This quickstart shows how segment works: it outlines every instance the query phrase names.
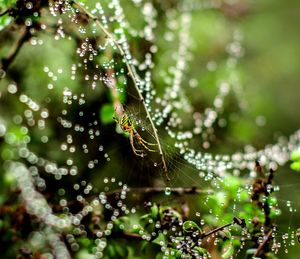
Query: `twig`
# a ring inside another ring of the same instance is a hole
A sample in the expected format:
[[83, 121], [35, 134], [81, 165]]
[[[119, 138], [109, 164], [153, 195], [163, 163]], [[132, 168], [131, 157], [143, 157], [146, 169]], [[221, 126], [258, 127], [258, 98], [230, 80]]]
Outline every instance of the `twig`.
[[19, 38], [15, 44], [12, 48], [8, 57], [2, 59], [2, 65], [1, 70], [2, 68], [5, 72], [7, 70], [10, 65], [14, 60], [24, 43], [31, 37], [31, 35], [29, 31], [26, 27], [23, 27], [22, 32]]
[[271, 229], [265, 237], [264, 236], [264, 241], [260, 244], [255, 253], [254, 256], [255, 257], [259, 256], [259, 255], [263, 249], [264, 247], [267, 243], [270, 238], [271, 234], [272, 234], [272, 230]]
[[0, 12], [0, 17], [1, 17], [10, 12], [11, 10], [12, 9], [7, 9], [7, 10], [1, 13]]
[[230, 226], [234, 224], [234, 222], [233, 222], [226, 224], [210, 231], [206, 233], [204, 233], [201, 235], [201, 239], [203, 239], [211, 235], [213, 235], [213, 234], [223, 230], [225, 228]]
[[[223, 230], [223, 229], [235, 224], [236, 224], [242, 227], [243, 229], [246, 225], [245, 224], [245, 220], [240, 218], [234, 217], [233, 221], [222, 226], [216, 228], [206, 233], [202, 233], [199, 238], [198, 241], [203, 239], [216, 233]], [[195, 242], [192, 246], [191, 248], [194, 248], [197, 244], [199, 242]]]
[[[264, 225], [267, 227], [270, 227], [271, 223], [271, 219], [270, 216], [271, 210], [269, 204], [269, 198], [272, 191], [273, 193], [272, 181], [274, 177], [274, 171], [271, 169], [270, 168], [268, 177], [264, 187], [265, 188], [264, 192], [265, 194], [266, 200], [263, 205], [263, 208], [265, 216], [265, 221]], [[271, 189], [267, 189], [270, 188], [271, 186]]]
[[[141, 93], [138, 85], [140, 80], [139, 80], [134, 68], [128, 61], [125, 61], [129, 74], [133, 81], [133, 83], [144, 109], [149, 120], [158, 146], [159, 151], [163, 165], [163, 167], [165, 174], [167, 180], [170, 181], [170, 178], [168, 174], [168, 171], [165, 159], [157, 132], [157, 130], [152, 119], [149, 111], [148, 110], [144, 101], [144, 98]], [[99, 18], [90, 13], [86, 8], [79, 4], [74, 1], [70, 3], [76, 6], [76, 7], [84, 13], [97, 24], [102, 31], [106, 34], [106, 36], [110, 38], [118, 49], [123, 57], [127, 57], [126, 56], [124, 51], [117, 41], [113, 36], [103, 25], [99, 19]]]
[[[119, 189], [111, 191], [106, 193], [107, 196], [111, 196], [115, 194], [121, 193], [122, 191], [131, 192], [136, 193], [134, 192], [148, 194], [162, 193], [166, 191], [166, 188], [164, 187], [137, 187], [135, 188]], [[170, 188], [171, 195], [172, 194], [176, 195], [193, 194], [209, 194], [214, 192], [211, 190], [206, 190], [200, 189], [193, 187], [181, 188], [183, 187], [179, 187], [177, 188]]]
[[191, 250], [192, 249], [197, 245], [200, 240], [202, 240], [207, 237], [214, 234], [215, 233], [216, 233], [223, 230], [225, 228], [230, 226], [234, 224], [235, 223], [233, 220], [233, 222], [225, 224], [225, 225], [218, 227], [217, 228], [212, 230], [207, 233], [203, 232], [205, 233], [200, 234], [196, 242], [193, 242], [195, 243], [191, 246]]
[[133, 240], [143, 240], [142, 236], [138, 234], [134, 233], [124, 232], [117, 232], [119, 233], [114, 232], [111, 236], [110, 234], [110, 237], [117, 238], [126, 238], [128, 241], [128, 239]]

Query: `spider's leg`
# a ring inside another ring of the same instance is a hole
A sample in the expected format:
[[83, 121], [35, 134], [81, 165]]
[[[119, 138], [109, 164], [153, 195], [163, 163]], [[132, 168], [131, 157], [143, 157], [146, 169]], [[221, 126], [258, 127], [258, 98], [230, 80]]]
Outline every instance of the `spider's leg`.
[[146, 141], [142, 138], [141, 137], [141, 141], [145, 144], [151, 146], [156, 146], [159, 144], [154, 143], [150, 143]]
[[157, 146], [157, 145], [156, 143], [152, 143], [148, 142], [141, 137], [138, 132], [134, 129], [134, 135], [138, 141], [138, 142], [143, 143], [142, 146], [143, 145], [145, 147], [144, 145], [143, 144], [145, 144], [145, 145], [150, 146]]
[[133, 132], [134, 136], [138, 142], [140, 144], [147, 150], [151, 152], [156, 152], [156, 150], [150, 149], [147, 145], [148, 142], [144, 141], [142, 137], [141, 137], [137, 131]]
[[[129, 139], [130, 137], [130, 143], [133, 151], [135, 155], [142, 157], [144, 157], [146, 155], [143, 150], [137, 150], [134, 145], [133, 136], [133, 131], [130, 131], [129, 134], [130, 134]], [[137, 153], [140, 152], [142, 153]]]
[[145, 149], [151, 152], [156, 152], [158, 151], [149, 148], [142, 140], [142, 138], [139, 142]]

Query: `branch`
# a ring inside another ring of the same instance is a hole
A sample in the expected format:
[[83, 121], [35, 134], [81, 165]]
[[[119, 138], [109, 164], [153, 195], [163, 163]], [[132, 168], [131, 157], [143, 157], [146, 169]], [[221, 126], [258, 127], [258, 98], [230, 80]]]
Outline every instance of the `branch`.
[[15, 44], [12, 48], [8, 57], [2, 59], [1, 61], [2, 65], [1, 70], [2, 68], [5, 72], [14, 60], [24, 43], [30, 39], [31, 35], [31, 34], [27, 28], [28, 27], [23, 27], [22, 31], [19, 38]]
[[260, 256], [259, 255], [262, 251], [264, 247], [267, 243], [270, 238], [271, 234], [272, 234], [272, 230], [271, 229], [265, 237], [264, 236], [264, 241], [260, 244], [254, 255], [254, 257]]
[[10, 12], [11, 10], [12, 9], [7, 9], [7, 10], [1, 13], [0, 12], [0, 17], [1, 17]]
[[[165, 187], [137, 187], [135, 188], [119, 189], [109, 192], [105, 193], [107, 197], [108, 196], [111, 196], [115, 194], [118, 194], [125, 190], [127, 192], [134, 192], [148, 194], [164, 193], [166, 189]], [[214, 192], [211, 190], [205, 190], [199, 189], [195, 187], [189, 187], [185, 188], [179, 187], [177, 188], [170, 188], [171, 195], [172, 194], [176, 195], [193, 194], [210, 194]]]
[[[157, 130], [152, 119], [149, 111], [148, 110], [144, 101], [144, 98], [141, 93], [138, 85], [140, 80], [137, 75], [133, 66], [125, 59], [126, 67], [127, 65], [128, 72], [133, 81], [134, 85], [135, 88], [141, 102], [146, 113], [146, 117], [148, 118], [152, 128], [153, 133], [156, 140], [163, 165], [163, 167], [165, 174], [167, 180], [170, 181], [170, 179], [165, 159], [157, 132]], [[106, 34], [106, 36], [110, 38], [118, 49], [123, 57], [126, 58], [125, 52], [124, 51], [115, 38], [104, 26], [99, 19], [99, 18], [90, 13], [86, 8], [72, 0], [71, 4], [77, 7], [78, 10], [80, 10], [96, 23], [101, 30]]]
[[114, 233], [109, 236], [109, 237], [114, 238], [125, 238], [127, 240], [144, 240], [141, 235], [135, 233], [125, 232], [112, 232]]
[[[246, 226], [245, 221], [246, 220], [236, 217], [234, 217], [233, 221], [222, 226], [216, 228], [212, 230], [207, 233], [205, 233], [201, 234], [199, 240], [201, 240], [218, 232], [223, 230], [223, 229], [235, 224], [236, 224], [242, 227], [243, 229]], [[196, 241], [192, 247], [192, 248], [196, 246], [197, 242]]]
[[213, 235], [213, 234], [223, 230], [223, 229], [232, 225], [236, 223], [232, 222], [227, 224], [226, 224], [210, 231], [208, 233], [204, 233], [201, 235], [201, 239], [203, 239], [211, 235]]

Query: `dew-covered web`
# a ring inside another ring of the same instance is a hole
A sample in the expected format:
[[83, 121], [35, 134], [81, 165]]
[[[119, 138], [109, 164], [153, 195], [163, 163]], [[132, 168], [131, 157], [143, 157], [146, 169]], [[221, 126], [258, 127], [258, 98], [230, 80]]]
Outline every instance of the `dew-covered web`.
[[[239, 67], [240, 59], [244, 57], [243, 34], [237, 23], [226, 20], [217, 1], [188, 1], [164, 3], [136, 0], [131, 1], [125, 5], [124, 1], [113, 0], [109, 1], [52, 1], [42, 17], [39, 31], [32, 29], [28, 53], [33, 54], [35, 49], [43, 49], [39, 71], [27, 71], [26, 79], [40, 95], [29, 89], [24, 89], [21, 82], [9, 75], [3, 75], [5, 89], [1, 91], [1, 100], [14, 100], [21, 103], [21, 111], [8, 106], [1, 111], [0, 132], [8, 146], [3, 152], [5, 170], [13, 175], [28, 213], [35, 216], [40, 223], [38, 230], [32, 233], [31, 242], [42, 248], [41, 240], [49, 245], [50, 251], [44, 250], [44, 254], [51, 253], [58, 258], [68, 258], [80, 248], [78, 237], [92, 236], [92, 253], [98, 258], [103, 257], [116, 223], [121, 230], [128, 229], [127, 223], [122, 221], [122, 217], [141, 213], [145, 209], [140, 205], [136, 205], [134, 200], [145, 197], [141, 193], [149, 183], [148, 193], [159, 193], [158, 197], [145, 196], [149, 202], [160, 204], [162, 209], [168, 203], [183, 203], [180, 210], [184, 211], [185, 198], [177, 197], [173, 198], [174, 194], [187, 195], [186, 201], [193, 203], [190, 193], [200, 195], [201, 206], [192, 206], [190, 214], [205, 231], [232, 222], [232, 215], [238, 219], [245, 219], [248, 225], [261, 224], [259, 234], [250, 229], [235, 230], [240, 226], [229, 225], [230, 230], [221, 236], [209, 236], [201, 245], [206, 245], [212, 240], [213, 246], [218, 246], [223, 238], [230, 236], [233, 241], [227, 242], [239, 254], [244, 254], [246, 249], [250, 249], [251, 234], [256, 237], [254, 255], [266, 238], [272, 240], [269, 250], [278, 253], [282, 247], [285, 252], [296, 243], [296, 225], [295, 220], [299, 204], [280, 195], [285, 188], [297, 188], [298, 182], [286, 185], [277, 183], [276, 178], [284, 164], [290, 160], [290, 153], [299, 146], [300, 132], [296, 132], [288, 137], [280, 137], [275, 144], [271, 144], [260, 150], [248, 145], [230, 153], [219, 153], [217, 146], [224, 138], [222, 132], [231, 121], [227, 114], [231, 112], [243, 115], [247, 109]], [[216, 26], [216, 34], [204, 30], [197, 33], [210, 39], [205, 39], [191, 34], [202, 20], [201, 15], [208, 12]], [[197, 59], [205, 50], [198, 51], [203, 40], [220, 41], [217, 55], [209, 54], [205, 57], [199, 69]], [[267, 213], [278, 215], [282, 209], [289, 220], [288, 229], [280, 229], [280, 215], [272, 224], [258, 218]], [[162, 233], [160, 224], [156, 223], [157, 233], [148, 233], [137, 224], [131, 227], [143, 240], [152, 241], [154, 234]], [[160, 247], [165, 256], [173, 252], [161, 240]], [[219, 78], [211, 85], [201, 79], [215, 75]], [[98, 220], [91, 232], [87, 225], [87, 220]], [[170, 238], [181, 237], [182, 233], [175, 227]], [[47, 186], [54, 186], [55, 200], [50, 199], [52, 193]], [[53, 53], [57, 56], [50, 56], [46, 51], [54, 44]], [[246, 211], [245, 203], [252, 203], [253, 211]], [[63, 242], [61, 235], [66, 229], [70, 229]], [[32, 2], [27, 2], [26, 9], [33, 9]], [[273, 173], [269, 170], [275, 170], [275, 184], [271, 178]], [[144, 23], [135, 24], [134, 16]], [[20, 55], [26, 60], [30, 59], [21, 51]], [[179, 241], [178, 247], [186, 252]], [[71, 66], [65, 59], [73, 60]], [[131, 164], [126, 169], [123, 164]], [[256, 200], [255, 195], [263, 198]]]

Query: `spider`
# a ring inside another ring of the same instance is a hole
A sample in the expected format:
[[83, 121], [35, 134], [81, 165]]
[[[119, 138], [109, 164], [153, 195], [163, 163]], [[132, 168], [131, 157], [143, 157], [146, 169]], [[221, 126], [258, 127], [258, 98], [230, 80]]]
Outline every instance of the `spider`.
[[[119, 118], [114, 117], [114, 119], [119, 126], [120, 124], [120, 126], [123, 131], [124, 132], [129, 133], [130, 144], [135, 155], [142, 157], [146, 156], [145, 152], [146, 150], [152, 152], [157, 152], [157, 151], [150, 148], [149, 146], [157, 146], [157, 144], [147, 142], [142, 138], [135, 128], [132, 119], [125, 113], [122, 114], [124, 115], [119, 116]], [[145, 149], [137, 149], [134, 145], [134, 138], [141, 146]]]

